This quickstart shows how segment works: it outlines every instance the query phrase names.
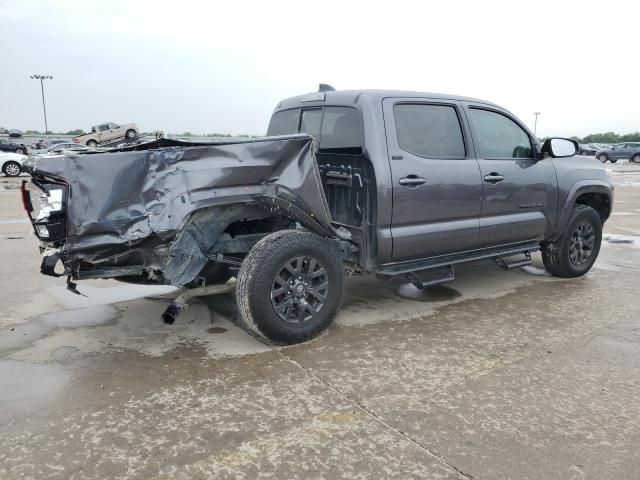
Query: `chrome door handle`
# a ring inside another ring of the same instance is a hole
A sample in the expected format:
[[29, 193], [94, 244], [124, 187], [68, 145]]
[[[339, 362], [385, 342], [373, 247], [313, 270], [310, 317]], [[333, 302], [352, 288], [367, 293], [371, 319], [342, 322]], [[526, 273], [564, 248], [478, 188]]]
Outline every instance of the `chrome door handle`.
[[488, 182], [493, 184], [501, 182], [505, 179], [505, 177], [494, 172], [484, 176], [484, 182]]
[[418, 186], [426, 183], [426, 179], [412, 175], [410, 175], [410, 176], [402, 178], [399, 180], [399, 184], [403, 186], [414, 187], [418, 187]]

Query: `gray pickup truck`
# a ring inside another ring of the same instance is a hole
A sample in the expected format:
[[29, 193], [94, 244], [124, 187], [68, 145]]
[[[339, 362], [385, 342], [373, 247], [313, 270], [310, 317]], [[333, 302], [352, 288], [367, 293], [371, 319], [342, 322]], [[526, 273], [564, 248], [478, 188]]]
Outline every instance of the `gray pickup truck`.
[[[183, 286], [220, 284], [236, 276], [236, 299], [247, 328], [277, 344], [289, 344], [311, 339], [329, 326], [341, 304], [344, 274], [376, 274], [380, 279], [405, 278], [421, 289], [454, 279], [455, 264], [493, 258], [504, 269], [527, 265], [533, 251], [541, 250], [545, 267], [554, 275], [568, 278], [584, 275], [594, 264], [601, 244], [602, 227], [612, 210], [613, 189], [602, 165], [593, 158], [575, 157], [577, 143], [554, 137], [541, 144], [519, 119], [499, 106], [480, 100], [445, 95], [397, 91], [327, 91], [289, 98], [276, 106], [265, 138], [235, 143], [191, 144], [165, 139], [108, 152], [80, 153], [64, 157], [32, 159], [25, 165], [33, 180], [22, 188], [23, 201], [41, 244], [43, 274], [65, 276], [73, 291], [76, 279], [115, 278], [123, 281]], [[32, 203], [33, 193], [42, 199], [38, 208]]]

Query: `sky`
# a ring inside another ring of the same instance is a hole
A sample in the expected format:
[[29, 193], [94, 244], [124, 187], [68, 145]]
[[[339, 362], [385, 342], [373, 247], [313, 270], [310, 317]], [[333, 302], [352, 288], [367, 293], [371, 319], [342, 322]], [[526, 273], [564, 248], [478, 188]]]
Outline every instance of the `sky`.
[[40, 82], [29, 78], [34, 73], [54, 76], [44, 84], [49, 130], [66, 131], [108, 121], [120, 123], [135, 122], [144, 131], [247, 134], [264, 134], [274, 107], [281, 99], [317, 90], [318, 83], [328, 83], [339, 89], [382, 88], [456, 94], [489, 100], [509, 109], [533, 129], [534, 112], [539, 112], [538, 136], [568, 136], [610, 131], [621, 133], [640, 131], [640, 38], [630, 19], [640, 18], [640, 2], [624, 1], [435, 1], [277, 1], [152, 1], [0, 0], [0, 127], [44, 130]]

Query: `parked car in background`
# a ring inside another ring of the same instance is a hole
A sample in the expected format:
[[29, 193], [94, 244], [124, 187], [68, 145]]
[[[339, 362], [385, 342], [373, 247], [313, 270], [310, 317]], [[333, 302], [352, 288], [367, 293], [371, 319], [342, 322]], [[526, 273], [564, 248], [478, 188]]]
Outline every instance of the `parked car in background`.
[[636, 163], [640, 163], [640, 142], [626, 142], [615, 145], [610, 148], [601, 149], [596, 154], [596, 158], [603, 163], [610, 161], [614, 163], [621, 159], [627, 159]]
[[46, 149], [51, 147], [52, 146], [57, 144], [68, 143], [68, 140], [62, 139], [43, 139], [39, 140], [34, 144], [35, 148], [40, 149]]
[[580, 144], [578, 154], [580, 155], [595, 156], [598, 150], [602, 148], [595, 145], [589, 144]]
[[27, 147], [23, 144], [19, 144], [0, 139], [0, 151], [2, 152], [17, 153], [15, 154], [25, 155], [27, 152]]
[[14, 153], [0, 152], [0, 160], [1, 170], [4, 175], [9, 176], [19, 176], [22, 172], [22, 167], [23, 161], [27, 158], [23, 155]]
[[23, 134], [24, 133], [20, 130], [16, 129], [10, 129], [8, 132], [9, 138], [22, 138]]
[[116, 124], [112, 122], [101, 124], [92, 127], [91, 132], [74, 138], [72, 142], [86, 145], [90, 147], [94, 147], [103, 142], [111, 140], [115, 140], [121, 138], [131, 139], [135, 138], [139, 131], [137, 125], [133, 123], [121, 125]]
[[43, 153], [62, 153], [76, 151], [86, 151], [91, 150], [91, 147], [87, 147], [87, 146], [70, 142], [65, 142], [63, 143], [57, 143], [52, 145], [45, 149]]

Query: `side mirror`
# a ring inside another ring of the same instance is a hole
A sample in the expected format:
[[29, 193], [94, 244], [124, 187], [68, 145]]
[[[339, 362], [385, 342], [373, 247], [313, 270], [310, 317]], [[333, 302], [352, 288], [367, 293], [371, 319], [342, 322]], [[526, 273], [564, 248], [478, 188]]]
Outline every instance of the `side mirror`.
[[554, 158], [561, 158], [570, 157], [576, 155], [579, 150], [577, 142], [573, 140], [564, 138], [549, 138], [544, 143], [542, 147], [542, 153], [547, 154]]

